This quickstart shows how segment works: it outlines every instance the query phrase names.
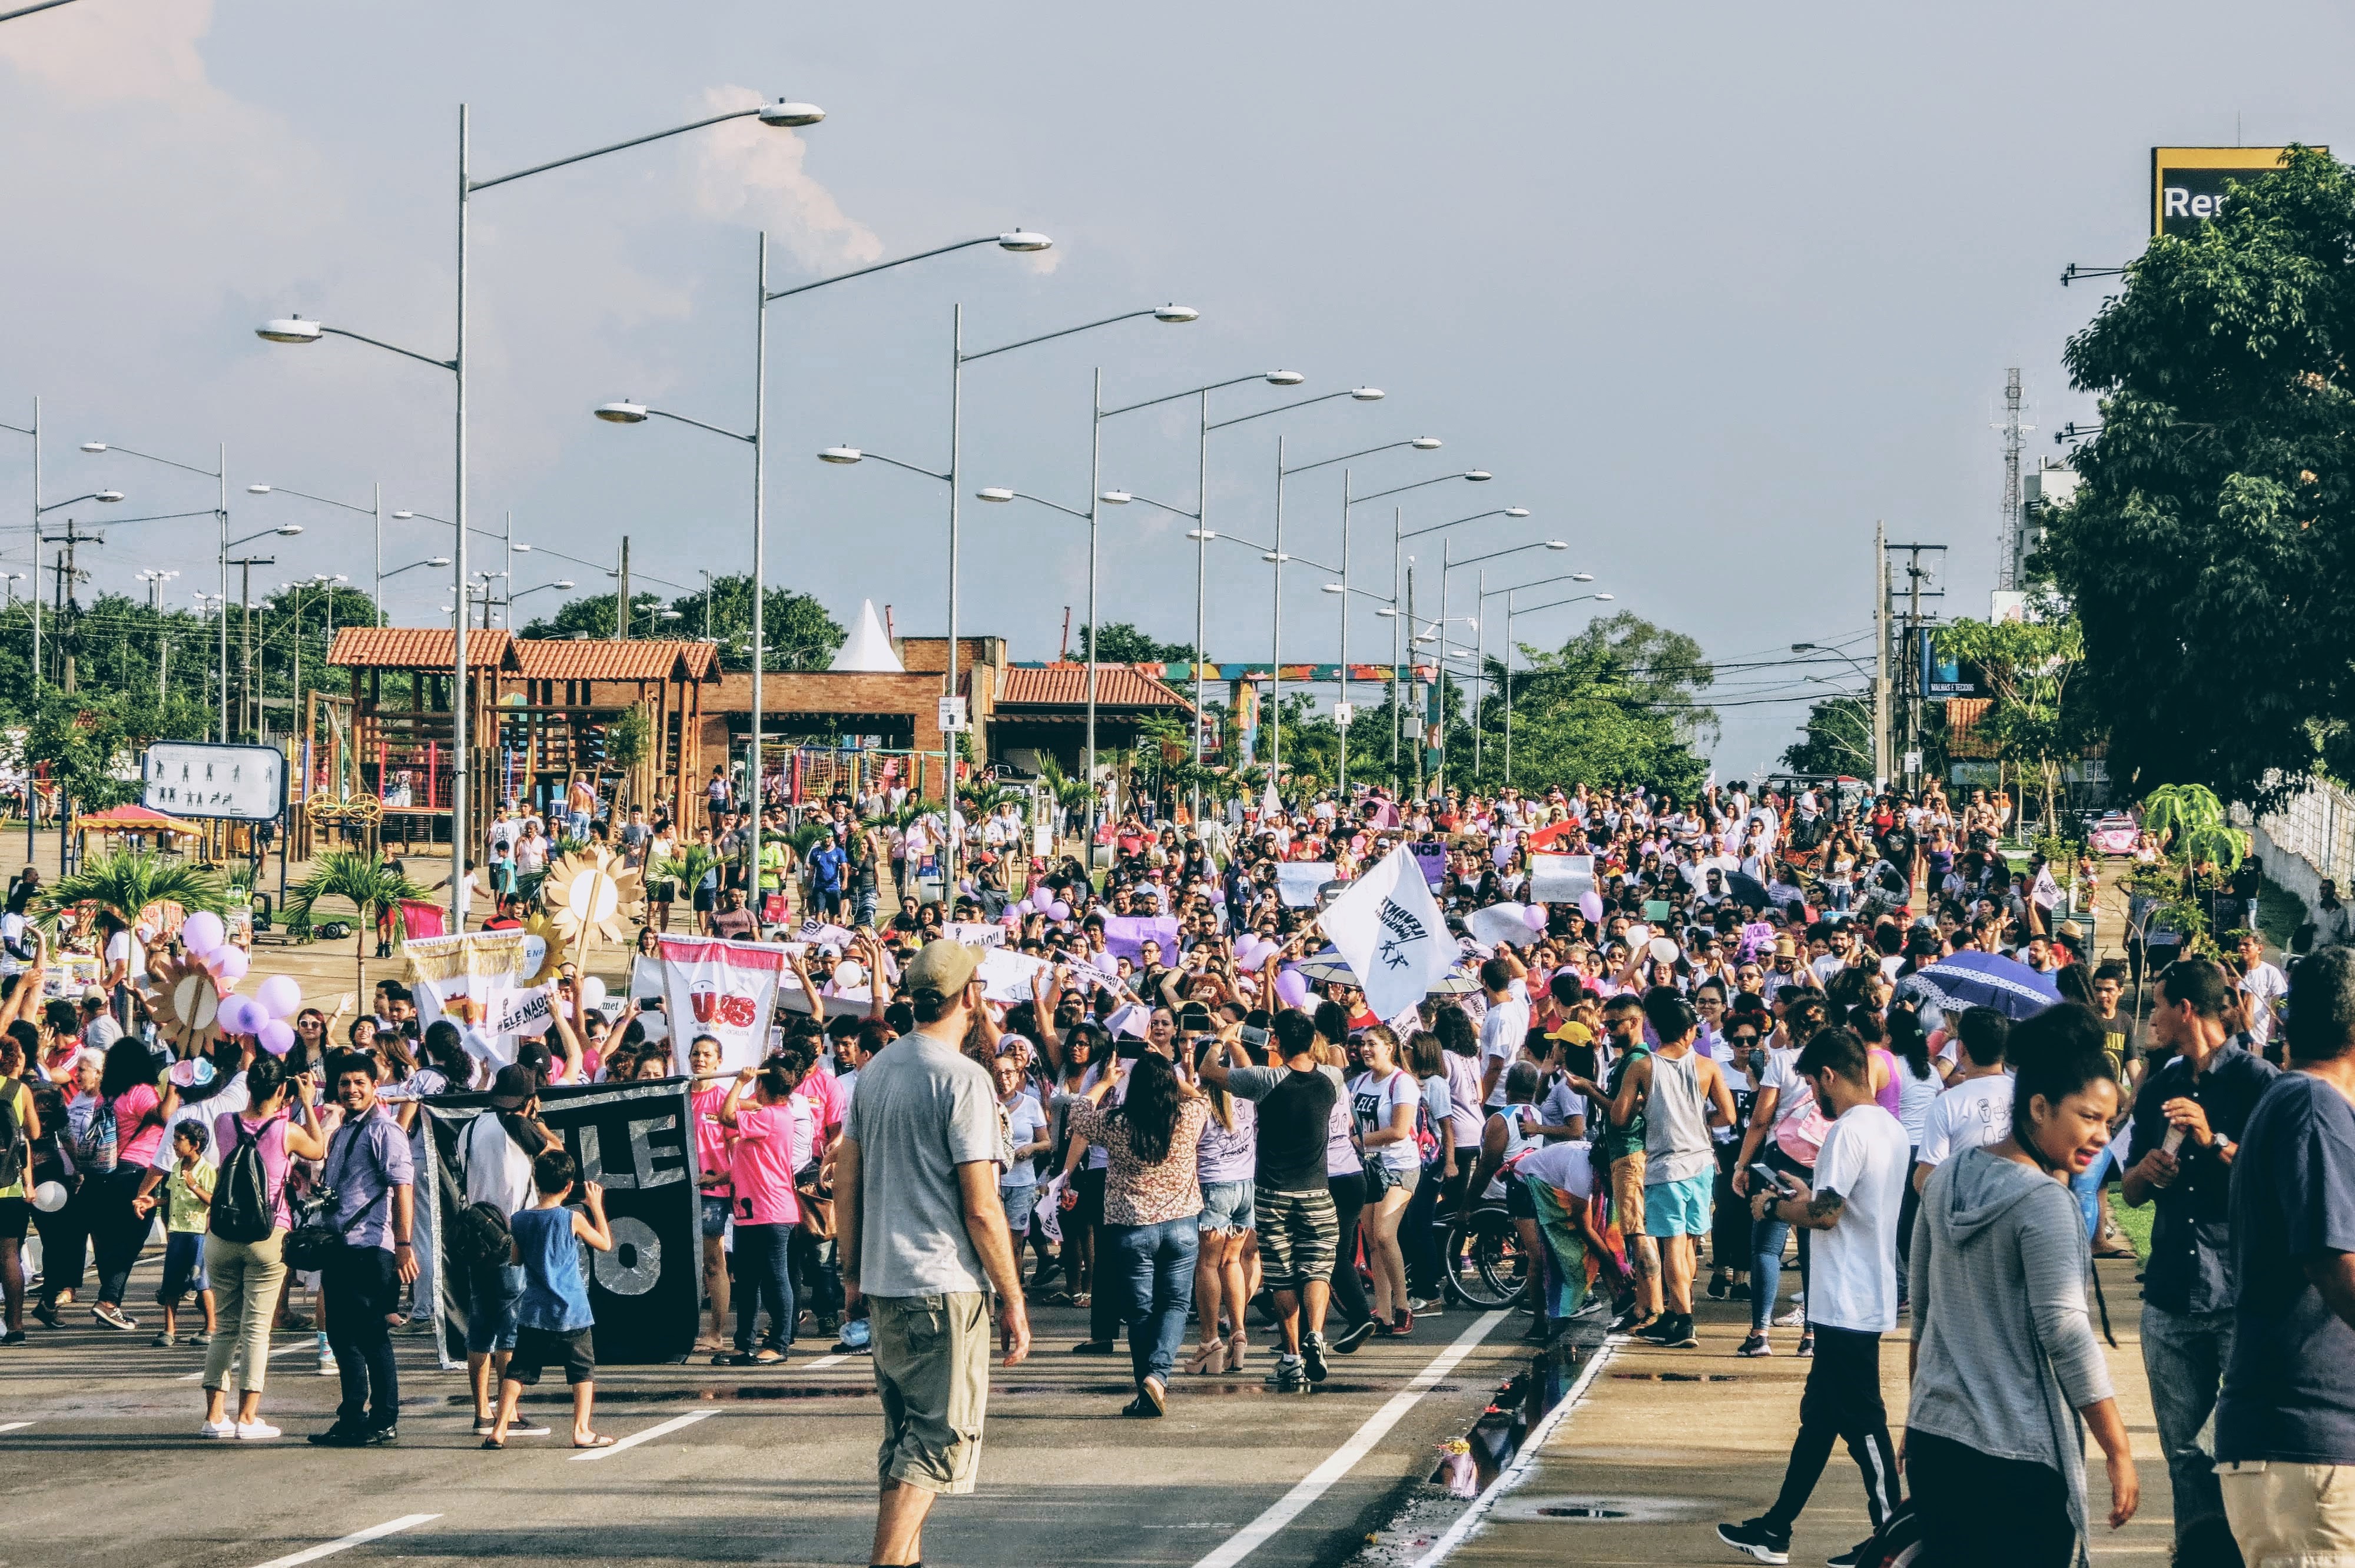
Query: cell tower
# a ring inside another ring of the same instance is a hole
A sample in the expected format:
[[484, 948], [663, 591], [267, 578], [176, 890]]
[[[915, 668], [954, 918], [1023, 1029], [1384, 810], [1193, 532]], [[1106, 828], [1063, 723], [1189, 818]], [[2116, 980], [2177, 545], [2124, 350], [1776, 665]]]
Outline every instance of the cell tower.
[[2019, 566], [2019, 548], [2022, 503], [2021, 465], [2025, 429], [2020, 419], [2022, 401], [2020, 370], [2017, 366], [2007, 370], [2004, 422], [1998, 428], [2003, 435], [2004, 464], [2004, 486], [1998, 535], [1998, 589], [2017, 589]]

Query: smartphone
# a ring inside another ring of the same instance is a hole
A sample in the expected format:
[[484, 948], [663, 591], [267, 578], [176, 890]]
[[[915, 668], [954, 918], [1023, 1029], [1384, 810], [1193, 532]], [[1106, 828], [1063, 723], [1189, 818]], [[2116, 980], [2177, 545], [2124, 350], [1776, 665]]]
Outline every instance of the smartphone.
[[1251, 1049], [1257, 1050], [1265, 1048], [1270, 1033], [1264, 1029], [1243, 1024], [1239, 1031], [1239, 1037], [1241, 1043]]
[[1774, 1168], [1761, 1163], [1754, 1163], [1749, 1167], [1754, 1180], [1764, 1181], [1774, 1191], [1786, 1192], [1791, 1190], [1785, 1174]]
[[1115, 1041], [1115, 1054], [1119, 1060], [1133, 1062], [1140, 1058], [1146, 1051], [1146, 1042], [1139, 1038], [1122, 1036]]

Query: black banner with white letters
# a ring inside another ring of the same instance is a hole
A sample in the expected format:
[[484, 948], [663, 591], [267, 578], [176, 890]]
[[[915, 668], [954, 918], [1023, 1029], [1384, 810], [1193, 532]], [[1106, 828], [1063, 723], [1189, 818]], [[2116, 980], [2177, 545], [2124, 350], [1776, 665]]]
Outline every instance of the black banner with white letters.
[[[615, 1246], [602, 1254], [581, 1243], [582, 1272], [594, 1318], [594, 1351], [601, 1364], [642, 1364], [679, 1361], [690, 1352], [698, 1330], [701, 1265], [698, 1198], [687, 1080], [551, 1086], [541, 1093], [541, 1120], [562, 1139], [580, 1168], [581, 1180], [600, 1181]], [[436, 1203], [436, 1321], [446, 1364], [464, 1359], [466, 1282], [448, 1259], [445, 1243], [453, 1215], [467, 1206], [466, 1165], [471, 1135], [477, 1118], [493, 1113], [485, 1094], [435, 1097], [423, 1102]], [[581, 1204], [577, 1187], [570, 1203]]]

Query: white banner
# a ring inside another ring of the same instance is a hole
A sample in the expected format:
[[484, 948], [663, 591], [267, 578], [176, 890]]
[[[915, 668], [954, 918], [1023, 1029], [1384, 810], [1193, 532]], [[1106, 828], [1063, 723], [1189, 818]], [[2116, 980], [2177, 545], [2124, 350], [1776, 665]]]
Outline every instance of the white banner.
[[994, 948], [983, 953], [977, 971], [985, 985], [985, 1000], [1006, 1005], [1035, 1001], [1035, 976], [1049, 967], [1045, 960], [1010, 949]]
[[1493, 948], [1501, 942], [1527, 947], [1533, 939], [1533, 935], [1527, 922], [1524, 905], [1508, 902], [1484, 906], [1465, 917], [1466, 932], [1483, 947]]
[[665, 1010], [670, 1019], [675, 1070], [687, 1074], [693, 1041], [708, 1034], [719, 1044], [722, 1067], [731, 1073], [758, 1064], [765, 1057], [785, 953], [779, 945], [690, 937], [663, 937], [657, 945], [665, 973]]
[[1593, 855], [1533, 854], [1529, 857], [1530, 874], [1529, 902], [1575, 904], [1594, 885]]
[[1000, 924], [973, 922], [950, 922], [943, 926], [943, 935], [966, 946], [984, 948], [996, 948], [1004, 944], [1007, 929]]
[[1287, 907], [1315, 907], [1320, 889], [1336, 879], [1336, 867], [1333, 862], [1286, 862], [1276, 864], [1276, 885], [1281, 903]]
[[1459, 952], [1420, 866], [1410, 849], [1402, 844], [1359, 879], [1316, 921], [1362, 984], [1369, 1009], [1378, 1017], [1391, 1018], [1422, 1001], [1453, 967]]
[[463, 935], [408, 938], [401, 948], [408, 962], [407, 978], [417, 1008], [421, 1031], [445, 1016], [488, 1050], [498, 1065], [513, 1062], [518, 1039], [545, 1033], [551, 1025], [553, 984], [525, 985], [547, 966], [546, 939], [520, 930], [470, 932]]

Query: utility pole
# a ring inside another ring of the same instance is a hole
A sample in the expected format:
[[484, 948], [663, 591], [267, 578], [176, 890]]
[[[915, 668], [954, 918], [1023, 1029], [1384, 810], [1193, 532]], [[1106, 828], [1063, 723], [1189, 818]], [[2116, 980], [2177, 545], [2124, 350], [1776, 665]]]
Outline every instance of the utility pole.
[[[1922, 599], [1944, 598], [1943, 590], [1923, 587], [1932, 573], [1921, 564], [1923, 554], [1946, 550], [1945, 545], [1921, 543], [1890, 544], [1883, 550], [1906, 552], [1907, 599], [1902, 628], [1896, 640], [1900, 658], [1899, 678], [1902, 683], [1905, 700], [1905, 751], [1915, 755], [1923, 749], [1923, 704], [1926, 696], [1924, 664], [1927, 629], [1936, 614], [1923, 612]], [[1895, 592], [1883, 576], [1881, 597], [1882, 613], [1885, 621]]]
[[240, 637], [240, 667], [238, 686], [239, 709], [235, 729], [224, 739], [230, 739], [244, 733], [255, 716], [256, 709], [251, 689], [252, 659], [250, 584], [250, 569], [257, 565], [275, 565], [275, 556], [249, 556], [230, 559], [225, 564], [241, 568], [240, 593], [241, 620]]
[[2003, 437], [2004, 464], [2004, 490], [1998, 540], [1998, 588], [2003, 590], [2017, 589], [2020, 564], [2018, 552], [2022, 498], [2021, 466], [2025, 432], [2031, 428], [2021, 423], [2022, 396], [2020, 369], [2014, 367], [2007, 371], [2004, 422], [1998, 427]]
[[1891, 645], [1885, 525], [1877, 520], [1873, 552], [1875, 589], [1875, 659], [1873, 690], [1873, 761], [1876, 789], [1882, 787], [1895, 775], [1891, 754], [1891, 717], [1890, 675]]
[[617, 575], [616, 640], [628, 640], [632, 634], [630, 624], [630, 538], [624, 535], [620, 541]]
[[1408, 724], [1408, 736], [1413, 747], [1415, 790], [1414, 800], [1423, 799], [1424, 787], [1425, 742], [1423, 709], [1424, 704], [1421, 683], [1413, 679], [1413, 629], [1417, 624], [1414, 609], [1414, 573], [1411, 563], [1406, 571], [1406, 613], [1409, 689], [1416, 694], [1414, 712]]
[[[80, 532], [76, 521], [69, 516], [64, 533], [45, 536], [48, 542], [63, 544], [55, 565], [56, 600], [61, 662], [60, 686], [69, 694], [78, 691], [76, 657], [69, 609], [78, 612], [78, 605], [71, 598], [72, 588], [84, 577], [76, 565], [76, 550], [79, 543], [104, 544], [103, 535]], [[36, 523], [37, 543], [41, 539]]]

